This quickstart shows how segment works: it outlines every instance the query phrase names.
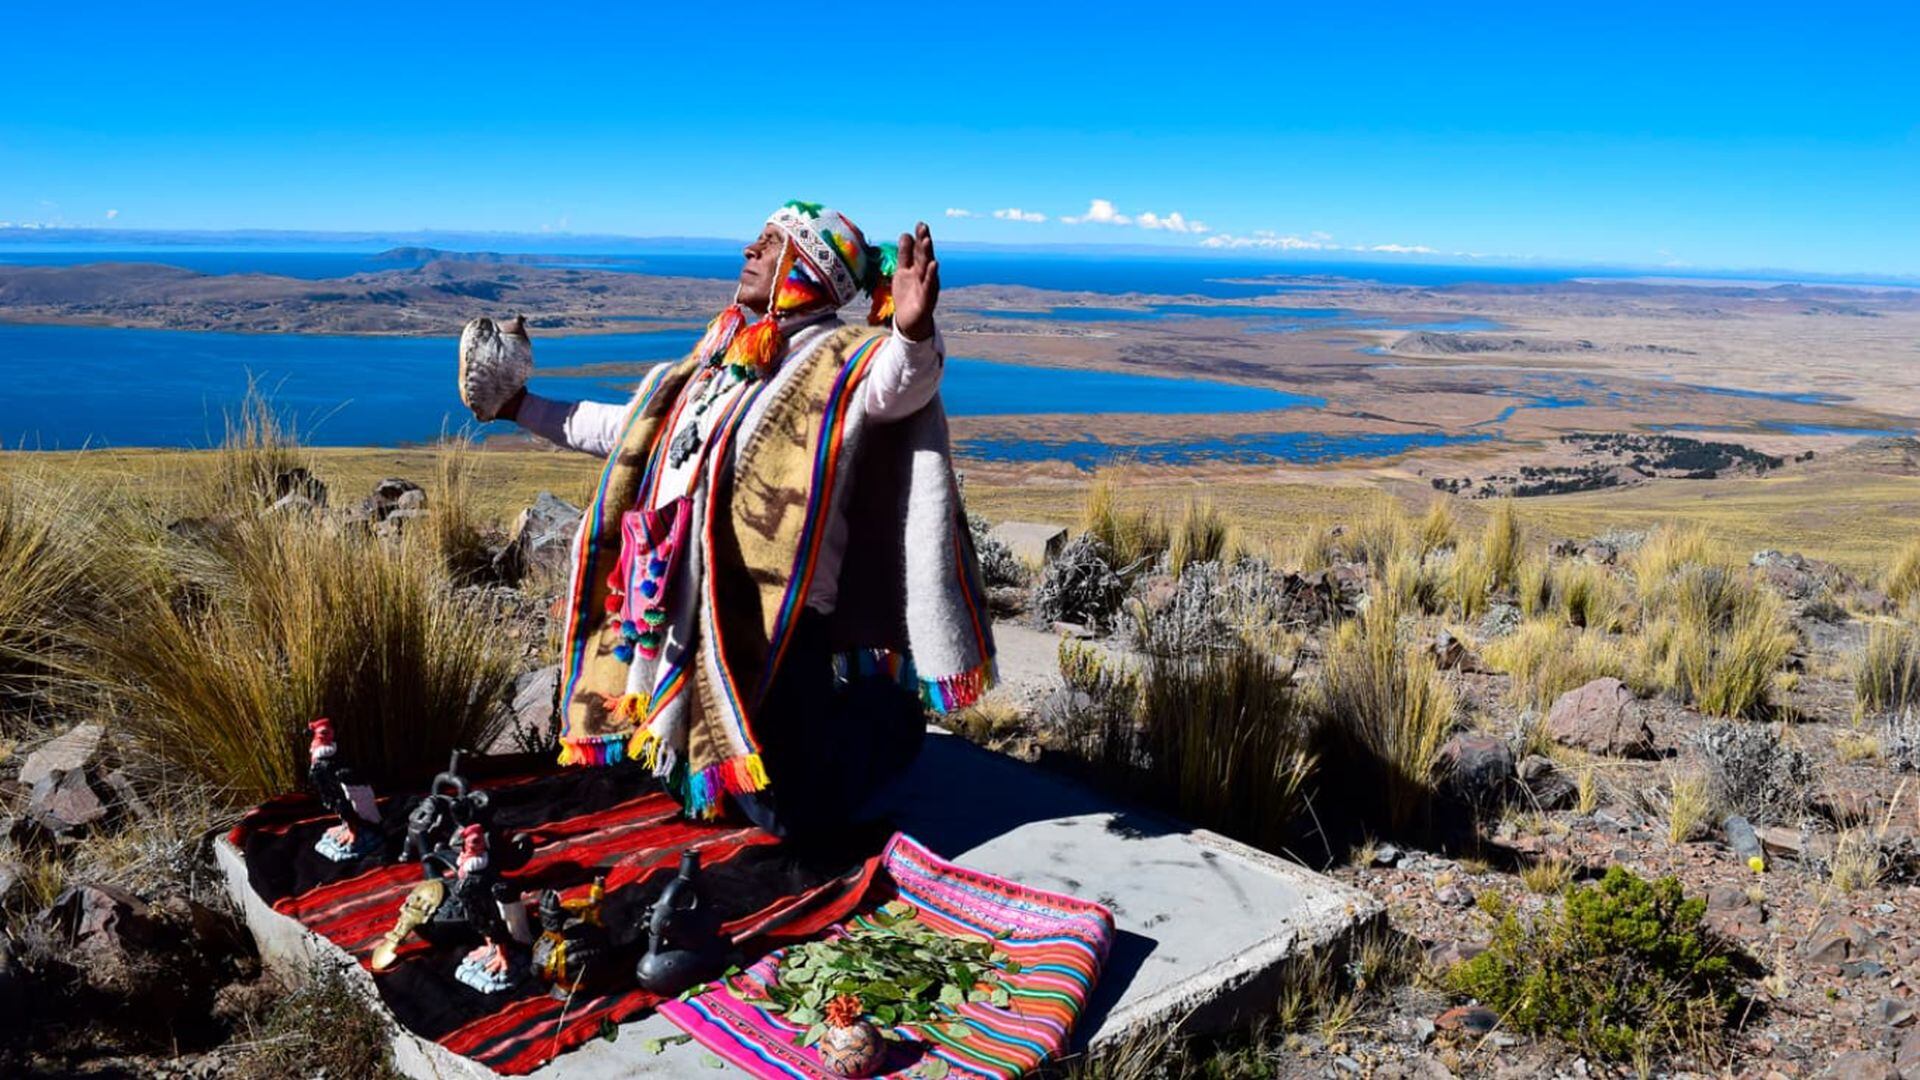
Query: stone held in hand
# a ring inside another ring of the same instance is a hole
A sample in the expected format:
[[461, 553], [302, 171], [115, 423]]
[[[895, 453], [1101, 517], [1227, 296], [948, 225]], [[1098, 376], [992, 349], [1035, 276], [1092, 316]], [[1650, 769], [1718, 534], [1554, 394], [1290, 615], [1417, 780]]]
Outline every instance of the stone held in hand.
[[1630, 690], [1617, 678], [1601, 677], [1563, 694], [1553, 704], [1547, 720], [1548, 733], [1559, 743], [1602, 755], [1618, 757], [1651, 757], [1654, 752], [1654, 734], [1645, 717], [1645, 710]]

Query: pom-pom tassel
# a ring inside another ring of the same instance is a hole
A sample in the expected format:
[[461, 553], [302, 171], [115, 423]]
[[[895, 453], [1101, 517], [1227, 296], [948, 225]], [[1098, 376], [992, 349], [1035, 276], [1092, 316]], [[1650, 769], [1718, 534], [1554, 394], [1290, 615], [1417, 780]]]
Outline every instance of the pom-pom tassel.
[[726, 352], [726, 361], [729, 365], [755, 373], [764, 373], [785, 349], [784, 337], [773, 317], [769, 315], [752, 324], [736, 336]]
[[871, 306], [867, 321], [869, 325], [880, 326], [888, 324], [894, 315], [894, 306], [891, 279], [883, 279], [873, 289]]

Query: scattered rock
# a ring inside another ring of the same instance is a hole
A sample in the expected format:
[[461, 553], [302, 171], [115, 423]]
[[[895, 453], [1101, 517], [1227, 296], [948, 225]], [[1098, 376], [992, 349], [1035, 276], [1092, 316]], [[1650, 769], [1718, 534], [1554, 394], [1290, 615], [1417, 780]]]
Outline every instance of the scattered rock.
[[283, 502], [290, 497], [299, 497], [311, 506], [326, 507], [328, 500], [328, 489], [326, 484], [313, 475], [305, 467], [295, 466], [280, 472], [275, 479], [273, 494], [276, 500]]
[[115, 769], [104, 774], [101, 779], [112, 795], [113, 805], [143, 821], [150, 820], [155, 816], [152, 809], [141, 796], [124, 769]]
[[1869, 1011], [1868, 1016], [1873, 1022], [1892, 1027], [1899, 1027], [1913, 1022], [1916, 1016], [1916, 1010], [1911, 1002], [1893, 998], [1881, 998]]
[[387, 478], [376, 484], [371, 494], [361, 502], [358, 508], [360, 515], [376, 523], [384, 521], [398, 509], [418, 510], [425, 507], [425, 492], [419, 485], [403, 478]]
[[1485, 952], [1488, 946], [1484, 943], [1446, 941], [1434, 944], [1427, 949], [1426, 957], [1429, 968], [1437, 973], [1442, 973]]
[[517, 728], [535, 732], [546, 732], [552, 727], [558, 706], [560, 667], [556, 664], [523, 674], [516, 680], [511, 705]]
[[1876, 959], [1882, 955], [1882, 948], [1871, 929], [1857, 918], [1841, 914], [1833, 914], [1822, 918], [1802, 944], [1802, 955], [1811, 963], [1838, 965], [1851, 960]]
[[1835, 1058], [1819, 1076], [1819, 1080], [1900, 1080], [1899, 1075], [1883, 1054], [1875, 1051], [1857, 1050], [1844, 1053]]
[[30, 788], [54, 773], [64, 771], [85, 770], [96, 763], [104, 750], [104, 730], [99, 724], [84, 723], [75, 726], [30, 754], [21, 767], [19, 781]]
[[1474, 894], [1469, 888], [1457, 883], [1450, 883], [1439, 888], [1435, 894], [1436, 901], [1445, 906], [1457, 909], [1465, 909], [1472, 906], [1476, 899]]
[[502, 581], [515, 582], [531, 576], [558, 575], [565, 567], [582, 515], [581, 509], [543, 490], [537, 495], [533, 504], [521, 512], [513, 525], [508, 542], [495, 557], [493, 565], [497, 577]]
[[1572, 807], [1577, 800], [1577, 784], [1558, 769], [1552, 760], [1542, 755], [1530, 755], [1519, 762], [1518, 777], [1534, 805], [1541, 811], [1556, 811]]
[[1715, 886], [1708, 891], [1708, 909], [1703, 921], [1708, 928], [1726, 938], [1734, 940], [1752, 940], [1763, 934], [1766, 914], [1764, 905], [1755, 900], [1753, 892], [1745, 888], [1723, 885]]
[[1920, 1080], [1920, 1024], [1909, 1029], [1898, 1045], [1894, 1061], [1895, 1066], [1903, 1080]]
[[1447, 786], [1459, 798], [1477, 807], [1488, 808], [1499, 806], [1512, 796], [1517, 783], [1517, 774], [1512, 750], [1502, 739], [1488, 735], [1464, 733], [1453, 736], [1442, 749], [1441, 756], [1447, 771]]
[[1392, 867], [1399, 863], [1403, 853], [1393, 844], [1381, 844], [1375, 848], [1370, 864], [1375, 867]]
[[1479, 635], [1482, 640], [1490, 640], [1508, 635], [1517, 630], [1523, 620], [1522, 614], [1519, 608], [1511, 603], [1493, 603], [1479, 622]]
[[1087, 626], [1077, 623], [1061, 620], [1056, 620], [1051, 625], [1052, 632], [1060, 636], [1080, 640], [1091, 640], [1096, 636], [1095, 632]]
[[1553, 704], [1547, 720], [1548, 731], [1557, 742], [1601, 755], [1620, 757], [1649, 757], [1654, 751], [1653, 732], [1646, 719], [1645, 711], [1630, 690], [1618, 678], [1602, 677], [1561, 695]]
[[1766, 854], [1771, 857], [1791, 856], [1796, 859], [1802, 858], [1807, 850], [1807, 838], [1799, 829], [1776, 825], [1755, 827], [1755, 833]]
[[1470, 649], [1448, 629], [1442, 628], [1435, 637], [1429, 647], [1438, 668], [1445, 671], [1458, 670], [1468, 667], [1471, 657]]
[[1498, 1026], [1498, 1016], [1489, 1009], [1479, 1006], [1457, 1006], [1446, 1011], [1435, 1018], [1434, 1024], [1439, 1031], [1457, 1033], [1476, 1038], [1489, 1034]]
[[396, 509], [389, 512], [374, 525], [373, 532], [375, 536], [392, 539], [400, 537], [410, 522], [422, 520], [429, 516], [425, 509]]
[[44, 778], [34, 786], [29, 805], [29, 812], [36, 821], [55, 834], [68, 835], [104, 819], [109, 811], [89, 783], [85, 771], [74, 769], [60, 771]]
[[1030, 565], [1043, 566], [1053, 560], [1064, 548], [1068, 539], [1068, 530], [1060, 526], [1028, 522], [1006, 521], [993, 526], [986, 534], [989, 538], [1006, 546], [1017, 559]]

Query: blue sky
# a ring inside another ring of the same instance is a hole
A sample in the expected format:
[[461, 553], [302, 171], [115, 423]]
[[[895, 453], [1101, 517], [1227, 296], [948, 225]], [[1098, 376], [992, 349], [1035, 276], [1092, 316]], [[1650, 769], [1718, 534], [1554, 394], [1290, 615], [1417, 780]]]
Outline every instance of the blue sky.
[[1046, 5], [464, 4], [433, 13], [388, 4], [13, 4], [0, 7], [0, 221], [137, 228], [440, 229], [741, 237], [776, 203], [794, 196], [836, 203], [877, 234], [926, 217], [943, 237], [1010, 243], [1128, 242], [1316, 256], [1380, 247], [1432, 262], [1491, 256], [1628, 265], [1920, 274], [1920, 6], [1835, 4], [1368, 5], [1358, 14], [1331, 5]]

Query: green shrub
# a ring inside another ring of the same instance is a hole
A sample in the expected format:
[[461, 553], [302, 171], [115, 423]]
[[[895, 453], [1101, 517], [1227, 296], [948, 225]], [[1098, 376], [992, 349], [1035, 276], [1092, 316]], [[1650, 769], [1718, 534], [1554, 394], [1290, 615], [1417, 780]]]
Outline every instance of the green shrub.
[[1568, 889], [1561, 905], [1529, 921], [1505, 911], [1487, 951], [1448, 973], [1450, 989], [1499, 1011], [1508, 1025], [1531, 1034], [1554, 1034], [1588, 1054], [1612, 1060], [1645, 1059], [1677, 1049], [1693, 1049], [1719, 1035], [1736, 1001], [1736, 976], [1729, 956], [1702, 926], [1705, 901], [1683, 896], [1679, 882], [1670, 876], [1649, 882], [1615, 865], [1596, 886]]

